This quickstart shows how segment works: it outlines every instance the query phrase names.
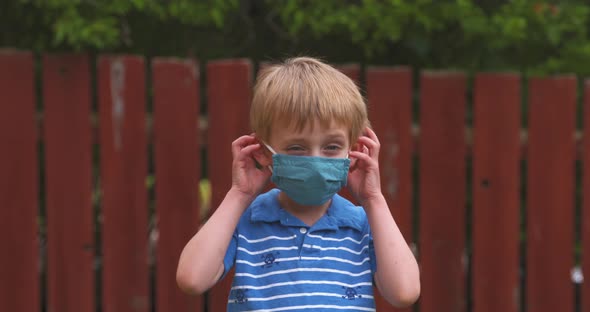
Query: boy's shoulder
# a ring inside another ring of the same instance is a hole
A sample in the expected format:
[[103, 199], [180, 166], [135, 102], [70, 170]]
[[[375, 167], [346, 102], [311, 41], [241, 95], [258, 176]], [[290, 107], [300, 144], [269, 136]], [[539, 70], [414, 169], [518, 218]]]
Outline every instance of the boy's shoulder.
[[251, 221], [255, 221], [272, 222], [280, 220], [282, 210], [279, 203], [278, 199], [279, 189], [272, 189], [267, 192], [258, 195], [255, 199], [246, 210], [242, 216], [242, 219], [246, 219]]
[[339, 227], [351, 227], [356, 229], [362, 231], [366, 230], [368, 226], [368, 220], [365, 211], [361, 206], [357, 206], [347, 199], [337, 194], [332, 198], [332, 203], [327, 213], [329, 217], [330, 217], [336, 222]]

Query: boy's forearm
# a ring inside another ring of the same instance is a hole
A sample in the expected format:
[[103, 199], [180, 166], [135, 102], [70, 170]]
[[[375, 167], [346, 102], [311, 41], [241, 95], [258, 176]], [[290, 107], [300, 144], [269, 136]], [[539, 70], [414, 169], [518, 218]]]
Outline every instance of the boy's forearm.
[[177, 281], [180, 288], [189, 293], [201, 294], [215, 284], [223, 271], [223, 260], [235, 228], [244, 210], [249, 206], [253, 199], [249, 196], [243, 194], [232, 189], [226, 195], [224, 199], [217, 209], [210, 218], [196, 234], [191, 239], [184, 248], [180, 257], [177, 272]]
[[391, 303], [399, 307], [407, 306], [413, 304], [418, 298], [420, 291], [419, 269], [415, 258], [393, 218], [384, 197], [383, 196], [365, 203], [365, 209], [367, 213], [373, 236], [375, 253], [377, 260], [377, 270], [375, 278], [379, 289], [382, 295]]

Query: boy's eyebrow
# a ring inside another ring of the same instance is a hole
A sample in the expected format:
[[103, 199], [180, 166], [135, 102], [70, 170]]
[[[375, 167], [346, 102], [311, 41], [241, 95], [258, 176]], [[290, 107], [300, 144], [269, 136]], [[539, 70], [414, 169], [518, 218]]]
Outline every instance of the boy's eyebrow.
[[[297, 144], [306, 143], [309, 141], [309, 137], [302, 135], [298, 135], [296, 136], [290, 137], [285, 140], [285, 143], [290, 144]], [[347, 138], [348, 137], [341, 133], [334, 133], [330, 134], [327, 134], [326, 140], [330, 140], [344, 140], [343, 141], [347, 139]]]
[[343, 133], [339, 132], [336, 132], [332, 133], [327, 133], [326, 138], [326, 139], [331, 140], [346, 140], [347, 138], [347, 136]]
[[340, 132], [335, 132], [337, 133], [328, 133], [327, 137], [328, 136], [330, 138], [346, 138], [346, 135]]
[[297, 143], [304, 143], [308, 140], [305, 139], [307, 138], [303, 136], [299, 137], [291, 137], [286, 139], [285, 142], [290, 144]]

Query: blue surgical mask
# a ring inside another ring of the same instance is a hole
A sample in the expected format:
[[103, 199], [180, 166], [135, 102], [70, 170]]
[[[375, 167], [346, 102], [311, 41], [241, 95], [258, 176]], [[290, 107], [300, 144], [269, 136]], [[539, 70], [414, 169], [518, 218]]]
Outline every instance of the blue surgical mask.
[[322, 205], [332, 198], [340, 189], [346, 185], [350, 163], [350, 159], [346, 158], [338, 158], [307, 156], [298, 156], [282, 154], [278, 154], [269, 146], [265, 144], [268, 149], [273, 153], [273, 163], [271, 180], [280, 190], [286, 193], [289, 197], [300, 205], [311, 206]]

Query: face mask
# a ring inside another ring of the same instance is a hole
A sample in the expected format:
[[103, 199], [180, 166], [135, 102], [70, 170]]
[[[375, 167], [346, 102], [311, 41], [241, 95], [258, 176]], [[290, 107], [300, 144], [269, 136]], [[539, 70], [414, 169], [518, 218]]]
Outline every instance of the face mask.
[[315, 157], [313, 156], [298, 156], [282, 154], [278, 154], [269, 146], [265, 144], [268, 149], [273, 153], [273, 164], [271, 180], [279, 189], [286, 193], [289, 197], [300, 205], [311, 206], [322, 205], [332, 198], [334, 194], [346, 185], [350, 163], [350, 159], [346, 158]]

